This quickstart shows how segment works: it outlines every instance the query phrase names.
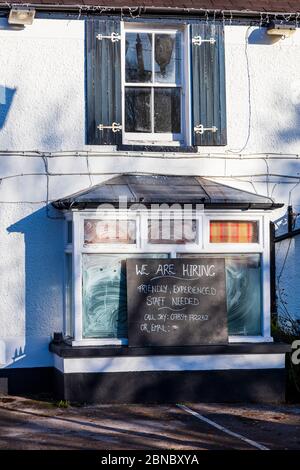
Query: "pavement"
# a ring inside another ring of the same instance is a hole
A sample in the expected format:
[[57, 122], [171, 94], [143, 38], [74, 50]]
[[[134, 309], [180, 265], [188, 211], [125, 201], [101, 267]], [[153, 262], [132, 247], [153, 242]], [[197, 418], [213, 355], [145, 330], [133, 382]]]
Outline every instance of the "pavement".
[[51, 449], [62, 450], [139, 450], [209, 450], [244, 449], [279, 450], [283, 449], [300, 450], [300, 405], [265, 405], [243, 404], [236, 405], [220, 404], [187, 403], [176, 405], [104, 405], [72, 406], [64, 402], [59, 403], [9, 396], [0, 398], [0, 449], [37, 450]]

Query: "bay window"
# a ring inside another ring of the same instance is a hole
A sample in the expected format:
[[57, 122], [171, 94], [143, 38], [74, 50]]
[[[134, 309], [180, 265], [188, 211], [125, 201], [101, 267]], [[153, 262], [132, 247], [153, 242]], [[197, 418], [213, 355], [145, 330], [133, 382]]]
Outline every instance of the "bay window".
[[[225, 262], [225, 274], [229, 341], [270, 341], [269, 308], [269, 244], [266, 235], [268, 228], [268, 219], [260, 215], [230, 215], [226, 217], [206, 211], [191, 211], [190, 217], [183, 219], [173, 210], [169, 219], [165, 213], [150, 214], [146, 211], [102, 211], [85, 210], [72, 212], [68, 222], [66, 254], [65, 299], [65, 333], [75, 345], [127, 344], [127, 305], [126, 260], [134, 258], [189, 258], [196, 257], [223, 258]], [[70, 236], [70, 222], [73, 226], [73, 237]]]

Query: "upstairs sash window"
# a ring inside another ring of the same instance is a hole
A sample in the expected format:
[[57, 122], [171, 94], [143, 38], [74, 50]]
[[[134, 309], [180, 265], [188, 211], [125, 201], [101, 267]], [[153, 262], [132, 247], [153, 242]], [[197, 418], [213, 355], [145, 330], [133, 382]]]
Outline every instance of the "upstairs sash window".
[[182, 68], [183, 40], [181, 31], [160, 31], [143, 30], [139, 31], [125, 31], [125, 50], [124, 73], [125, 77], [124, 90], [125, 99], [124, 104], [125, 132], [125, 138], [129, 140], [161, 140], [170, 141], [182, 139], [182, 104], [183, 100], [182, 83]]
[[151, 19], [144, 23], [138, 23], [129, 18], [122, 20], [108, 17], [90, 18], [86, 20], [87, 76], [87, 144], [92, 145], [144, 145], [155, 150], [155, 146], [215, 146], [226, 145], [225, 57], [224, 50], [224, 28], [222, 22], [208, 22], [182, 20], [172, 25], [166, 21]]

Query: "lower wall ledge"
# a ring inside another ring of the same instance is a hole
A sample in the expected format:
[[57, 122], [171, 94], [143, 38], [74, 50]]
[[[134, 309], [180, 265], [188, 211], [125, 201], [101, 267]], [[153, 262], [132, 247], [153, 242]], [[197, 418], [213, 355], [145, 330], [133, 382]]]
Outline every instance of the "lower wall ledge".
[[72, 346], [63, 341], [57, 343], [51, 342], [49, 346], [49, 350], [59, 356], [65, 358], [86, 358], [124, 356], [144, 356], [167, 355], [202, 355], [225, 354], [265, 354], [284, 353], [292, 351], [290, 345], [283, 343], [270, 342], [244, 343], [232, 343], [221, 345], [184, 346], [152, 347], [130, 347], [122, 345], [83, 346]]
[[103, 373], [136, 372], [153, 372], [162, 371], [166, 372], [185, 371], [210, 371], [229, 370], [284, 369], [285, 365], [285, 354], [281, 353], [277, 354], [232, 354], [196, 355], [157, 355], [153, 356], [103, 357], [94, 357], [62, 358], [54, 353], [54, 367], [64, 374], [77, 373]]

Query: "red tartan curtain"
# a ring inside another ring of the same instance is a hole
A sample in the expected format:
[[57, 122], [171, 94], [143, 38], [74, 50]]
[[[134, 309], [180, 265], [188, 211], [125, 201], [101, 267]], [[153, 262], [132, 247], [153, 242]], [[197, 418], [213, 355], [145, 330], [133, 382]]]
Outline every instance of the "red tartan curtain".
[[210, 243], [258, 243], [258, 225], [256, 221], [210, 221]]

